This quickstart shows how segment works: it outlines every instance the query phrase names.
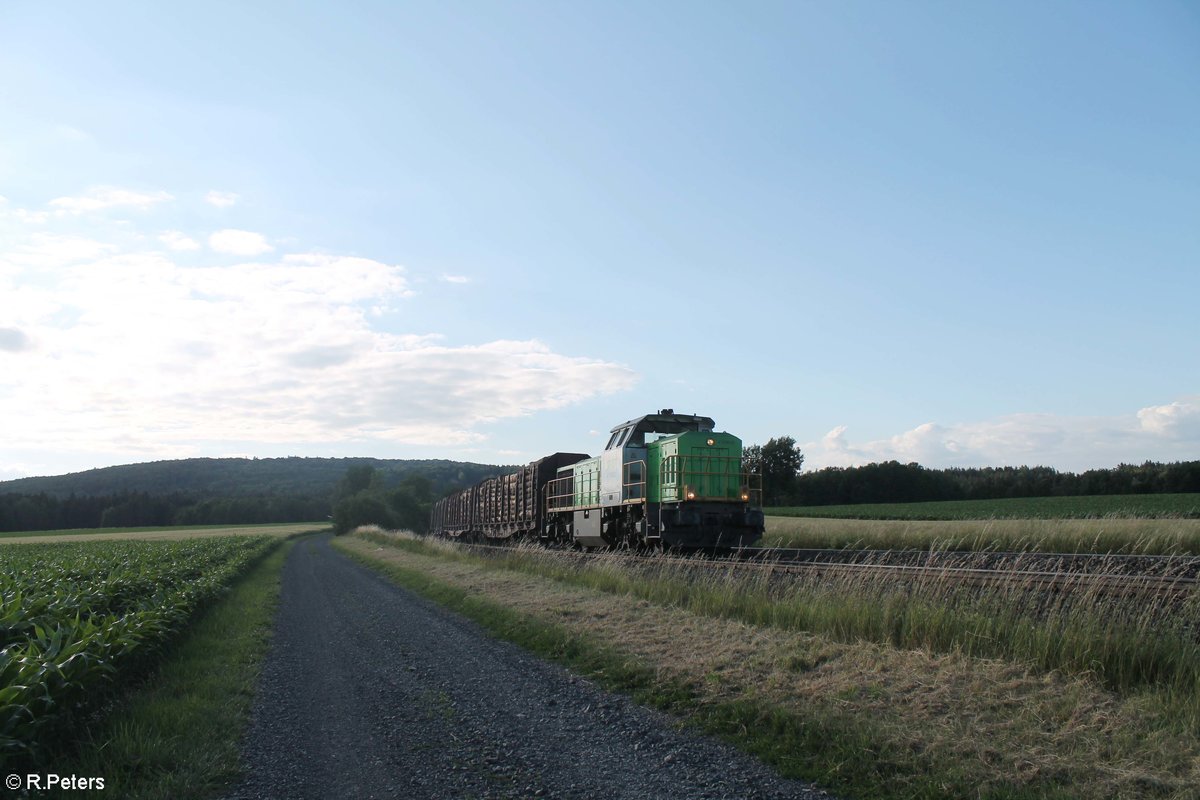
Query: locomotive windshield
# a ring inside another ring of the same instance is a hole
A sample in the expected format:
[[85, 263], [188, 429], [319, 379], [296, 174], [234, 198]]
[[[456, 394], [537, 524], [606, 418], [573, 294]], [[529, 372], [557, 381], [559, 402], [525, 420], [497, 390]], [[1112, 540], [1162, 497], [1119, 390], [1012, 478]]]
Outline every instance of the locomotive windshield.
[[621, 424], [612, 429], [612, 434], [604, 450], [610, 450], [625, 446], [644, 447], [646, 443], [646, 433], [654, 433], [667, 435], [692, 431], [713, 431], [715, 422], [710, 418], [694, 415], [675, 414], [673, 409], [663, 409], [657, 414], [647, 415]]

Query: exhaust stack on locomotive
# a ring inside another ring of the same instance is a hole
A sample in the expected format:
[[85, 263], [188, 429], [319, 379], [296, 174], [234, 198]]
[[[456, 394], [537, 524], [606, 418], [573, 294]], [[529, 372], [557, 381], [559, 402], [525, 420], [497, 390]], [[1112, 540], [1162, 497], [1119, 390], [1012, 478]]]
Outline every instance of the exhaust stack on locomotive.
[[616, 547], [734, 548], [752, 545], [762, 537], [765, 521], [760, 507], [760, 478], [742, 473], [742, 441], [730, 433], [716, 432], [710, 417], [675, 414], [671, 408], [614, 426], [604, 451], [598, 457], [560, 453], [542, 459], [513, 474], [487, 480], [439, 501], [433, 509], [431, 533], [451, 536], [476, 535], [494, 539], [534, 535], [547, 544], [571, 544], [586, 547]]

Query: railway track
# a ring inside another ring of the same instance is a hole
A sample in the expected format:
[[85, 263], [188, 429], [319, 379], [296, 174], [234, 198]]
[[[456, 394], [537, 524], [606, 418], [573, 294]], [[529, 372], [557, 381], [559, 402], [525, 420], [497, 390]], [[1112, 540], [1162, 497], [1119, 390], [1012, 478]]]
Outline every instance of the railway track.
[[763, 554], [739, 562], [760, 569], [824, 575], [872, 574], [891, 581], [933, 582], [948, 581], [977, 586], [1004, 586], [1043, 591], [1090, 591], [1099, 594], [1137, 596], [1184, 596], [1197, 590], [1200, 558], [1143, 556], [1121, 557], [1094, 554], [964, 553], [921, 553], [882, 551], [851, 551], [838, 554], [804, 552], [771, 556]]
[[1155, 572], [1183, 565], [1194, 569], [1200, 565], [1200, 556], [1176, 556], [1079, 553], [977, 551], [948, 551], [853, 549], [758, 548], [748, 548], [735, 552], [738, 557], [748, 560], [767, 560], [783, 563], [884, 563], [917, 566], [934, 565], [944, 561], [960, 562], [970, 560], [981, 566], [1000, 568], [1027, 568], [1031, 566], [1062, 571], [1095, 571], [1099, 568], [1137, 573]]
[[[1197, 590], [1200, 579], [1200, 556], [1126, 555], [1075, 553], [857, 550], [782, 548], [748, 548], [728, 553], [662, 554], [651, 557], [666, 559], [681, 567], [710, 570], [757, 570], [780, 576], [873, 574], [890, 581], [950, 581], [979, 586], [1007, 586], [1038, 591], [1090, 591], [1107, 595], [1146, 596], [1184, 596]], [[584, 561], [602, 558], [640, 560], [646, 557], [625, 551], [536, 550], [564, 558]], [[513, 551], [511, 545], [460, 544], [464, 548], [490, 555]]]

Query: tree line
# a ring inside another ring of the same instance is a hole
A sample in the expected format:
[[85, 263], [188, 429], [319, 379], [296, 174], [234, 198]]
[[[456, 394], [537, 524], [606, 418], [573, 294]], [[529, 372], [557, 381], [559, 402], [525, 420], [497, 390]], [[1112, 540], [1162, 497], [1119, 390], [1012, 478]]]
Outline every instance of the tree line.
[[434, 496], [434, 482], [424, 474], [408, 473], [394, 486], [387, 486], [386, 473], [369, 464], [351, 466], [332, 493], [286, 493], [262, 495], [204, 496], [183, 492], [159, 493], [126, 491], [103, 495], [69, 495], [63, 498], [45, 492], [0, 494], [0, 532], [123, 527], [163, 527], [177, 525], [230, 525], [320, 521], [330, 519], [341, 533], [363, 524], [426, 531]]
[[429, 478], [438, 490], [451, 486], [468, 485], [504, 469], [496, 466], [436, 459], [408, 459], [286, 457], [282, 458], [191, 458], [114, 466], [55, 476], [31, 477], [0, 481], [0, 494], [46, 494], [57, 497], [96, 495], [110, 496], [126, 492], [145, 492], [154, 496], [186, 493], [196, 498], [211, 498], [242, 495], [262, 497], [271, 496], [317, 496], [329, 502], [334, 489], [349, 467], [366, 464], [374, 467], [388, 484], [394, 484], [408, 474], [415, 473]]
[[[389, 494], [402, 490], [439, 495], [504, 471], [503, 467], [442, 460], [406, 460], [317, 458], [231, 459], [192, 459], [110, 467], [67, 475], [0, 482], [0, 532], [110, 527], [252, 524], [330, 520], [338, 503], [366, 488], [391, 504]], [[402, 519], [405, 527], [415, 527], [412, 511], [398, 512], [393, 509], [382, 520]], [[365, 475], [370, 475], [363, 487], [353, 484]]]
[[160, 494], [127, 491], [102, 495], [71, 495], [60, 497], [45, 493], [18, 493], [0, 494], [0, 532], [111, 527], [136, 527], [219, 524], [254, 524], [324, 520], [330, 515], [329, 495], [281, 494], [205, 497], [179, 492]]
[[801, 474], [800, 469], [804, 457], [791, 437], [779, 437], [760, 447], [756, 445], [745, 448], [744, 468], [761, 476], [765, 506], [809, 506], [1066, 496], [1200, 492], [1200, 461], [1165, 463], [1148, 461], [1138, 465], [1128, 464], [1076, 473], [1038, 466], [933, 469], [914, 463], [902, 464], [895, 460], [855, 467], [829, 467]]

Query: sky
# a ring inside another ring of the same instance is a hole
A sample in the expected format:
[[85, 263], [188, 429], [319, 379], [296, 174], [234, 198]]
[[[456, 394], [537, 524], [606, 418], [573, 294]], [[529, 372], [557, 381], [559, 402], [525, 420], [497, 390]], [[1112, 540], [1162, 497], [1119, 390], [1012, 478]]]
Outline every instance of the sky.
[[0, 4], [0, 479], [195, 456], [364, 456], [520, 463], [557, 451], [598, 453], [615, 424], [663, 408], [706, 415], [750, 444], [791, 435], [813, 469], [895, 459], [935, 467], [1039, 464], [1067, 470], [1200, 458], [1200, 6], [1190, 2], [595, 2], [65, 2]]

